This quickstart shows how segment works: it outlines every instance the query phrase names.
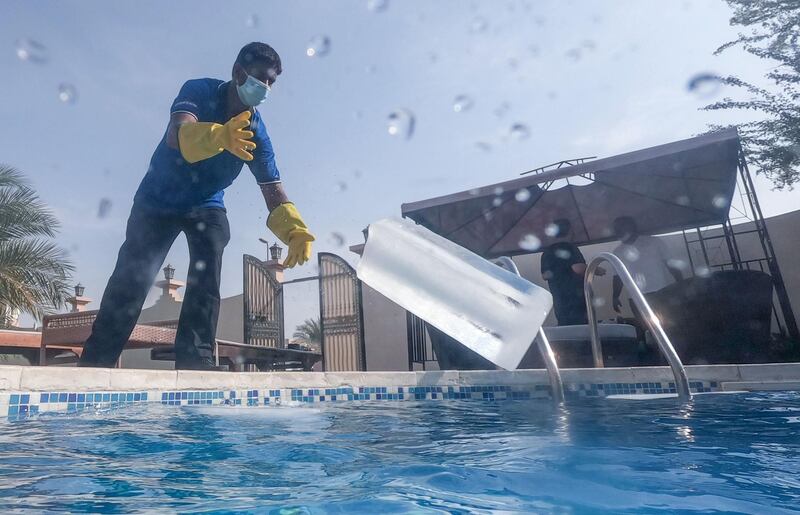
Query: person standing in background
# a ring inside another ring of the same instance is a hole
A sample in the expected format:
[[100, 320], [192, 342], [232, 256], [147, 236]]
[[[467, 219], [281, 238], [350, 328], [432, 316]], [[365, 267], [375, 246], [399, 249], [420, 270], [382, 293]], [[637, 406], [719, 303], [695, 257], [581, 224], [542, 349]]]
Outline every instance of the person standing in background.
[[553, 222], [557, 241], [546, 248], [541, 256], [541, 275], [547, 281], [549, 289], [553, 297], [555, 315], [559, 326], [587, 324], [587, 309], [585, 300], [583, 284], [586, 267], [586, 262], [578, 247], [569, 241], [571, 234], [571, 222], [566, 219], [558, 219]]
[[[619, 217], [614, 222], [614, 230], [617, 237], [621, 242], [613, 252], [626, 266], [639, 289], [646, 298], [683, 279], [682, 272], [672, 264], [667, 246], [661, 239], [651, 236], [639, 234], [638, 228], [634, 219], [630, 217]], [[619, 276], [615, 275], [613, 279], [613, 308], [619, 314], [622, 305], [620, 299], [623, 284]], [[631, 301], [631, 308], [635, 316], [641, 321], [641, 315], [635, 305]]]

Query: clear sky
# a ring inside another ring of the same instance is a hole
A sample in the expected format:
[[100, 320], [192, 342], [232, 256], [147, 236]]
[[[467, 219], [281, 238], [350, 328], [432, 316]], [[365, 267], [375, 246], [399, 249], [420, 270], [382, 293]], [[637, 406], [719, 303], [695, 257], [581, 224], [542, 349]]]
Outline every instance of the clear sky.
[[[95, 309], [114, 265], [134, 193], [168, 121], [170, 105], [184, 80], [201, 77], [228, 78], [239, 47], [253, 39], [269, 43], [281, 54], [284, 71], [261, 111], [270, 132], [286, 189], [319, 239], [314, 250], [336, 252], [353, 261], [345, 246], [361, 242], [361, 229], [378, 218], [400, 214], [400, 204], [514, 178], [522, 171], [567, 158], [610, 155], [688, 137], [704, 131], [707, 124], [735, 121], [737, 115], [697, 111], [712, 99], [741, 93], [715, 88], [687, 89], [690, 79], [704, 73], [735, 74], [757, 81], [771, 65], [735, 49], [714, 57], [713, 50], [737, 34], [729, 24], [730, 10], [723, 0], [529, 1], [473, 0], [313, 0], [238, 2], [172, 0], [123, 2], [5, 0], [0, 18], [0, 71], [0, 161], [22, 170], [63, 222], [58, 241], [69, 250]], [[274, 238], [265, 230], [266, 208], [247, 168], [225, 194], [233, 235], [225, 255], [222, 296], [241, 293], [241, 254], [266, 255], [258, 237]], [[310, 283], [287, 292], [287, 333], [304, 317], [315, 316], [317, 295]], [[765, 180], [756, 183], [767, 216], [797, 208], [797, 192], [773, 192]], [[184, 278], [189, 256], [182, 236], [167, 259]], [[413, 116], [413, 133], [389, 134], [389, 115]], [[41, 43], [32, 60], [18, 58], [19, 38]], [[330, 47], [309, 58], [308, 45], [326, 38]], [[290, 272], [289, 278], [316, 274], [314, 264]], [[460, 110], [454, 109], [458, 95], [469, 97]], [[97, 216], [101, 203], [111, 204], [106, 216]]]

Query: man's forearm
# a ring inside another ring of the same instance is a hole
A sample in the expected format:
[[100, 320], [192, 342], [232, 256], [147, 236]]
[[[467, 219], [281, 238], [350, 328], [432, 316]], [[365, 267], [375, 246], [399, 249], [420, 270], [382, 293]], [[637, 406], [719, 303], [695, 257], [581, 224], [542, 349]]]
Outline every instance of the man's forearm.
[[269, 211], [273, 210], [284, 203], [289, 202], [289, 200], [280, 182], [270, 183], [260, 185], [262, 193]]

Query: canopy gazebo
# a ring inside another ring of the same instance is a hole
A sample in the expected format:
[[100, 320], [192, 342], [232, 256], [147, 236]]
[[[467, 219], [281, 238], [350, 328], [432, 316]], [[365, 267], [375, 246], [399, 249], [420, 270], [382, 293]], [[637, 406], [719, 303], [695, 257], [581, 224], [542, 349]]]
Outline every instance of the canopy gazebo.
[[[527, 172], [520, 178], [421, 201], [403, 204], [402, 215], [486, 258], [534, 253], [553, 242], [547, 227], [555, 220], [563, 218], [572, 221], [572, 243], [583, 245], [614, 240], [613, 221], [622, 216], [634, 217], [642, 234], [661, 234], [681, 231], [691, 260], [691, 245], [699, 245], [705, 263], [690, 263], [693, 269], [701, 265], [712, 268], [741, 270], [759, 267], [771, 275], [778, 303], [775, 310], [779, 330], [796, 339], [800, 337], [797, 326], [736, 130], [728, 129], [611, 157], [576, 163], [564, 162]], [[764, 255], [757, 259], [743, 259], [739, 252], [736, 237], [745, 233], [757, 233]], [[737, 185], [746, 203], [746, 217], [752, 222], [747, 229], [731, 223], [731, 206]], [[707, 245], [709, 239], [723, 239], [729, 255], [721, 262], [709, 263]], [[717, 235], [709, 236], [707, 228], [720, 227]]]

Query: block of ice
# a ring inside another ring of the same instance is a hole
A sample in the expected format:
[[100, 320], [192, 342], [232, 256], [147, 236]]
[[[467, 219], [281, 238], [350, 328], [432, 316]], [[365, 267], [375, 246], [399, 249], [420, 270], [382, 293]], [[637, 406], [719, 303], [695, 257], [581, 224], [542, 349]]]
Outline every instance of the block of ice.
[[391, 300], [457, 340], [493, 363], [507, 370], [516, 369], [538, 332], [552, 306], [552, 298], [549, 292], [411, 221], [395, 219], [384, 219], [370, 225], [366, 245], [357, 269], [358, 278]]

